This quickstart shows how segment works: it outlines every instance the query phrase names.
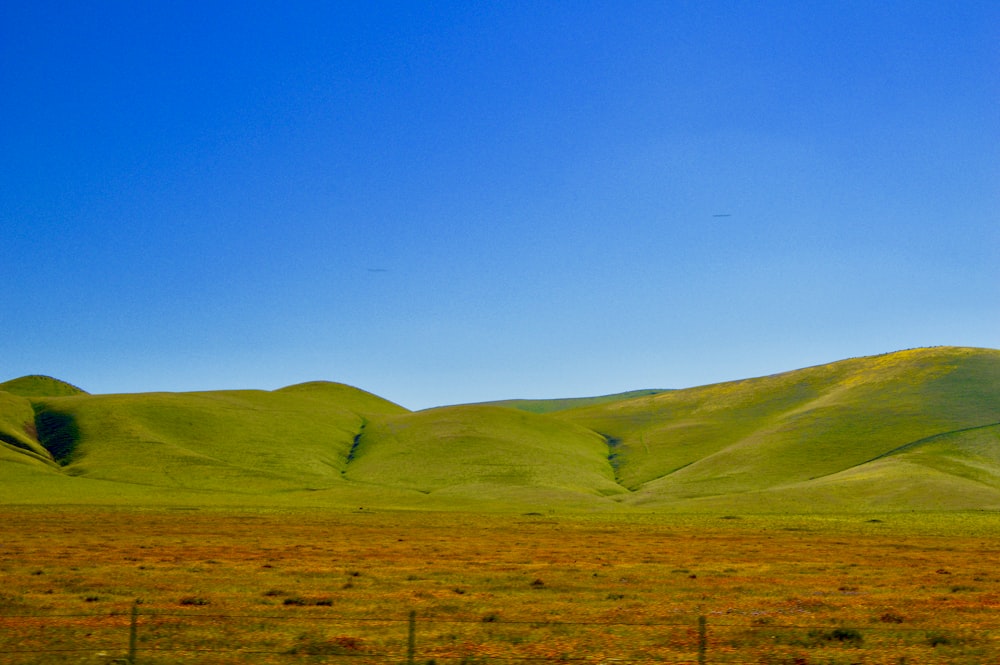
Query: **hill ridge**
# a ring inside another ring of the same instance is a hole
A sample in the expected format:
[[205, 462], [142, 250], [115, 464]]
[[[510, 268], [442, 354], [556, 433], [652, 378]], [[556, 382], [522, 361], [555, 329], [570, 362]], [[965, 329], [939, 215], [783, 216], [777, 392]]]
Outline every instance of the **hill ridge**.
[[[0, 500], [20, 503], [129, 500], [178, 502], [271, 503], [446, 510], [543, 510], [766, 511], [869, 510], [875, 505], [899, 510], [1000, 508], [1000, 351], [967, 347], [924, 347], [836, 361], [768, 375], [666, 391], [654, 390], [555, 400], [517, 400], [438, 407], [415, 412], [363, 390], [332, 381], [309, 381], [273, 390], [238, 390], [177, 393], [18, 395], [0, 390]], [[45, 432], [51, 413], [71, 417], [79, 432], [68, 452]]]
[[955, 435], [960, 434], [993, 428], [1000, 426], [1000, 421], [991, 423], [952, 430], [931, 435], [902, 445], [878, 456], [868, 461], [874, 461], [910, 450], [914, 449], [924, 444]]
[[23, 397], [48, 397], [87, 394], [84, 390], [72, 384], [50, 376], [37, 374], [23, 376], [0, 383], [0, 391], [6, 392]]

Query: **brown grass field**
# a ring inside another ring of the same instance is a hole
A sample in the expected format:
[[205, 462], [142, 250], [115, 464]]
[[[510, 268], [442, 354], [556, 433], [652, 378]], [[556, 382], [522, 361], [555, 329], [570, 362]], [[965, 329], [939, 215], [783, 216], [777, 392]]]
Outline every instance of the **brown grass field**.
[[[137, 606], [134, 663], [429, 663], [509, 663], [559, 661], [590, 663], [923, 663], [1000, 663], [1000, 542], [1000, 518], [991, 514], [806, 517], [607, 516], [511, 515], [297, 511], [234, 511], [0, 507], [0, 663], [128, 663], [132, 609]], [[699, 617], [705, 617], [704, 651], [699, 653]]]

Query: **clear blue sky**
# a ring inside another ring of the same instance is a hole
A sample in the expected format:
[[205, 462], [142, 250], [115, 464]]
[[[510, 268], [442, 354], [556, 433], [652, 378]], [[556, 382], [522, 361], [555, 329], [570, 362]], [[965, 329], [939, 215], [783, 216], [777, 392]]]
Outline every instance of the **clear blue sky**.
[[29, 373], [51, 374], [95, 393], [276, 387], [317, 378], [348, 382], [413, 408], [498, 398], [584, 396], [648, 387], [684, 387], [787, 370], [849, 357], [930, 345], [1000, 346], [1000, 3], [996, 2], [356, 2], [57, 2], [6, 0], [0, 6], [0, 381]]

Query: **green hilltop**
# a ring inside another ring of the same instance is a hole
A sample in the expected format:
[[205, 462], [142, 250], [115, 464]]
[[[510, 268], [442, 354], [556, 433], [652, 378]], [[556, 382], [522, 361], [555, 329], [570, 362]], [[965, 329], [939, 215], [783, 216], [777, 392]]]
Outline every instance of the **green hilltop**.
[[521, 400], [445, 407], [414, 412], [365, 391], [338, 383], [313, 382], [271, 391], [249, 390], [93, 395], [50, 377], [26, 377], [0, 384], [0, 502], [27, 504], [78, 503], [153, 505], [296, 505], [350, 508], [509, 511], [827, 512], [1000, 509], [1000, 350], [936, 347], [851, 359], [769, 376], [679, 390], [653, 390], [568, 400]]
[[44, 397], [65, 396], [87, 394], [82, 389], [70, 384], [52, 377], [41, 375], [30, 375], [0, 383], [0, 391], [24, 397]]

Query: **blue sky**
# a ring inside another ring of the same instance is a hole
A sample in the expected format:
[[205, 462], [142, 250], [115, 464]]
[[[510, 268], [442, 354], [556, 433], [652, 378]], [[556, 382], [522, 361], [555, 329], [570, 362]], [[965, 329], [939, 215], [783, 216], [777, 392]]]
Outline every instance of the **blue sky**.
[[498, 398], [583, 396], [649, 387], [677, 388], [777, 372], [849, 357], [931, 345], [1000, 346], [1000, 4], [993, 2], [789, 2], [61, 3], [9, 0], [0, 5], [0, 308], [0, 380], [31, 373], [51, 374], [96, 393], [276, 387], [317, 378], [350, 383], [413, 408]]

